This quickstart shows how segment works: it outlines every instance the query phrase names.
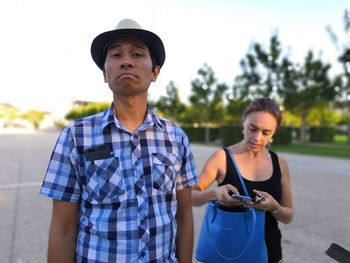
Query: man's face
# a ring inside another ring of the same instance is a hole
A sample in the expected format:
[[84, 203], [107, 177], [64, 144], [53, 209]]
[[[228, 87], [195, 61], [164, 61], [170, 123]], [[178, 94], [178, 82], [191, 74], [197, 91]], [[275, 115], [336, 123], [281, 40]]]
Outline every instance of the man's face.
[[152, 72], [152, 62], [148, 46], [142, 41], [136, 38], [130, 37], [125, 37], [114, 42], [110, 45], [107, 51], [104, 67], [104, 72], [103, 72], [105, 80], [115, 95], [122, 96], [134, 96], [142, 93], [146, 93], [152, 81], [156, 81], [158, 75], [160, 70], [159, 66], [156, 66]]

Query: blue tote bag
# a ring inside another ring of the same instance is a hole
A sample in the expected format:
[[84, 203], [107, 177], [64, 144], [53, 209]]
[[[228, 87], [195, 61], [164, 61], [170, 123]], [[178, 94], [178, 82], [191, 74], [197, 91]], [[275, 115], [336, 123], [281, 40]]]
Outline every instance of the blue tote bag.
[[[267, 263], [267, 251], [265, 243], [264, 227], [265, 225], [265, 211], [258, 210], [251, 208], [243, 211], [235, 212], [221, 210], [218, 201], [212, 201], [208, 203], [201, 227], [198, 240], [196, 252], [196, 259], [201, 262], [212, 263], [227, 263], [231, 262], [252, 263]], [[248, 196], [248, 192], [234, 160], [230, 152], [228, 151], [236, 169], [241, 183], [244, 190], [244, 194]]]

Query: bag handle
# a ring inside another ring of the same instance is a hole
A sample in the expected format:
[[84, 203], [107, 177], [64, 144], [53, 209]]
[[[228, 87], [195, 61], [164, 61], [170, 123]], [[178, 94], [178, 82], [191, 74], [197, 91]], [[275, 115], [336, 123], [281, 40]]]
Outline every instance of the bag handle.
[[233, 156], [232, 155], [231, 151], [225, 147], [225, 151], [229, 154], [230, 158], [233, 163], [239, 179], [243, 189], [245, 195], [248, 196], [249, 196], [246, 186], [242, 177], [240, 173], [239, 169], [235, 160]]
[[[217, 213], [216, 209], [218, 209], [216, 204], [212, 201], [210, 204], [214, 210], [214, 218], [210, 221], [212, 222], [208, 222], [208, 218], [206, 218], [207, 222], [207, 230], [209, 234], [210, 239], [212, 243], [212, 245], [216, 252], [219, 256], [226, 260], [234, 260], [238, 258], [244, 254], [249, 247], [253, 239], [255, 230], [256, 222], [256, 213], [255, 209], [251, 208], [247, 211], [250, 211], [252, 215], [252, 226], [250, 236], [248, 241], [246, 245], [242, 251], [236, 256], [232, 257], [227, 257], [224, 255], [218, 250], [213, 242], [213, 240], [211, 237], [211, 235], [209, 227], [209, 223], [213, 223], [216, 213]], [[239, 179], [243, 189], [245, 195], [247, 196], [249, 195], [246, 186], [238, 168], [237, 164], [235, 160], [232, 155], [231, 151], [225, 147], [224, 149], [229, 155], [233, 163]]]
[[211, 202], [207, 205], [210, 205], [214, 211], [214, 216], [210, 223], [209, 220], [208, 216], [205, 216], [207, 231], [209, 235], [209, 238], [211, 242], [214, 249], [219, 256], [224, 259], [230, 261], [237, 259], [243, 255], [246, 252], [250, 245], [253, 239], [255, 230], [256, 222], [256, 213], [255, 209], [251, 208], [248, 210], [251, 212], [252, 218], [252, 230], [251, 228], [249, 239], [246, 245], [238, 255], [232, 257], [228, 257], [222, 254], [214, 244], [212, 236], [211, 236], [209, 224], [214, 222], [215, 216], [217, 212], [218, 206], [217, 208], [217, 203], [213, 202]]

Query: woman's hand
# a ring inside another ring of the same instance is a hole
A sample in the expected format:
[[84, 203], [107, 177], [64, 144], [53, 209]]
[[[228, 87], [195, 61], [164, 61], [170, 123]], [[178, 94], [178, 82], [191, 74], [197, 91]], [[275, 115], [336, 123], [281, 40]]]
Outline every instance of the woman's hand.
[[263, 191], [253, 190], [255, 193], [257, 195], [261, 197], [260, 201], [254, 203], [253, 207], [260, 210], [271, 211], [278, 209], [281, 205], [268, 193]]
[[253, 203], [249, 202], [250, 203], [245, 203], [231, 197], [232, 194], [239, 194], [238, 189], [233, 186], [229, 184], [228, 184], [215, 188], [215, 194], [216, 200], [218, 200], [219, 201], [221, 205], [228, 207], [233, 206], [239, 207], [243, 206], [247, 207], [251, 207]]

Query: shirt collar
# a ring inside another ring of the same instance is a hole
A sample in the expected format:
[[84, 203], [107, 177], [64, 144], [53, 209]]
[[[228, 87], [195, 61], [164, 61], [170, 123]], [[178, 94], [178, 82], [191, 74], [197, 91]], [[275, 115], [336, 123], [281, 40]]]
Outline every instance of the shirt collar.
[[102, 130], [107, 126], [112, 123], [114, 123], [113, 105], [113, 104], [112, 104], [103, 112], [101, 125], [102, 129]]
[[163, 124], [160, 118], [159, 117], [150, 106], [147, 106], [147, 114], [143, 123], [143, 124], [140, 126], [145, 125], [145, 128], [150, 127], [148, 126], [153, 126], [161, 128], [163, 127]]
[[[139, 129], [145, 129], [148, 127], [153, 126], [161, 128], [164, 126], [160, 118], [159, 117], [150, 106], [147, 106], [147, 113], [145, 118]], [[101, 125], [102, 125], [102, 129], [104, 129], [109, 125], [114, 122], [117, 127], [123, 127], [123, 126], [115, 116], [113, 106], [113, 102], [103, 113]]]

